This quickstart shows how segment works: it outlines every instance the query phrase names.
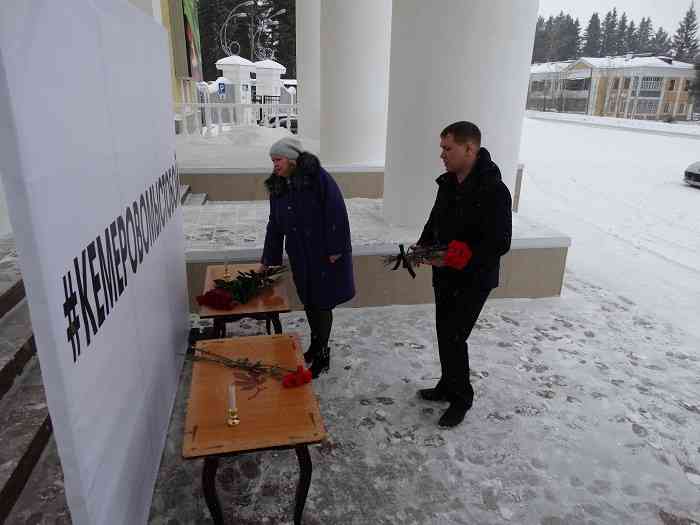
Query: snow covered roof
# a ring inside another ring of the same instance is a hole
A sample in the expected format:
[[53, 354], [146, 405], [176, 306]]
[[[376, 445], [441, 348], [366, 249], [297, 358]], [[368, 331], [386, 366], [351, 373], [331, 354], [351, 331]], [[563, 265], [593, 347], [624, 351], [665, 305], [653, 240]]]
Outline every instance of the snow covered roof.
[[255, 67], [255, 64], [251, 61], [237, 55], [232, 55], [218, 60], [215, 65], [221, 70], [221, 66], [235, 66], [233, 65], [244, 66]]
[[643, 67], [677, 69], [693, 69], [693, 65], [665, 57], [650, 56], [642, 57], [617, 56], [615, 57], [602, 57], [598, 58], [590, 57], [582, 57], [579, 61], [585, 63], [593, 68], [604, 69], [645, 68]]
[[259, 61], [254, 64], [258, 69], [274, 69], [281, 70], [283, 74], [286, 72], [286, 68], [282, 65], [272, 60], [267, 59], [265, 60]]
[[570, 61], [565, 61], [563, 62], [558, 62], [536, 63], [531, 65], [531, 74], [558, 73], [562, 71], [573, 63]]

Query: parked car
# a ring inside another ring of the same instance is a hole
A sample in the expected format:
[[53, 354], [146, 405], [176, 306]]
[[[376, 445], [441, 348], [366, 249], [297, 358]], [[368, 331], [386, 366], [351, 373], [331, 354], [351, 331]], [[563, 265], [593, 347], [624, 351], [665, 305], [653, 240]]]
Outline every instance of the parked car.
[[684, 177], [685, 183], [696, 187], [700, 187], [700, 162], [695, 162], [688, 167], [685, 172]]
[[[296, 134], [298, 129], [298, 121], [296, 116], [280, 115], [278, 118], [277, 116], [269, 118], [269, 127], [281, 127], [288, 128], [290, 122], [291, 120], [291, 124], [290, 131], [294, 134]], [[279, 119], [279, 123], [276, 123], [277, 119]]]

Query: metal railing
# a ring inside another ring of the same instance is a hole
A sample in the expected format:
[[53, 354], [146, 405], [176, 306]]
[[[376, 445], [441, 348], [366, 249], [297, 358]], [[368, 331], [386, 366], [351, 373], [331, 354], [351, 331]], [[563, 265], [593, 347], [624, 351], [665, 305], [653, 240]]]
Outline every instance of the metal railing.
[[253, 104], [231, 103], [182, 103], [175, 105], [175, 121], [176, 135], [189, 135], [212, 136], [224, 133], [238, 127], [253, 126], [274, 127], [272, 128], [283, 127], [296, 133], [298, 118], [298, 104], [258, 103]]

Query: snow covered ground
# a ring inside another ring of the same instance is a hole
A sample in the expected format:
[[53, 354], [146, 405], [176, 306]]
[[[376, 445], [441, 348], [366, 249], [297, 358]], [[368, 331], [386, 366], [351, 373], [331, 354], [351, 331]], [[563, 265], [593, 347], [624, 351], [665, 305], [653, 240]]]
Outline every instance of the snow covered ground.
[[617, 291], [660, 318], [700, 337], [700, 191], [682, 183], [683, 172], [690, 163], [700, 160], [700, 138], [670, 136], [525, 118], [521, 152], [521, 159], [526, 167], [520, 206], [523, 213], [572, 237], [568, 266], [571, 273], [604, 288]]

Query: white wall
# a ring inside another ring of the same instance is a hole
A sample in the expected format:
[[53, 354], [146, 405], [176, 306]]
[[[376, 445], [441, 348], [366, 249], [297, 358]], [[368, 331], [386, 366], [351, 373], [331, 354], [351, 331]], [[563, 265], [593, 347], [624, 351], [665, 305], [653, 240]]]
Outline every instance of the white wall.
[[518, 158], [523, 116], [525, 111], [531, 57], [539, 0], [442, 0], [438, 3], [421, 0], [402, 0], [394, 2], [391, 33], [391, 58], [384, 210], [386, 221], [398, 225], [419, 225], [425, 221], [436, 192], [434, 180], [443, 170], [439, 157], [439, 133], [447, 125], [460, 119], [475, 122], [488, 138], [487, 146], [512, 192]]

